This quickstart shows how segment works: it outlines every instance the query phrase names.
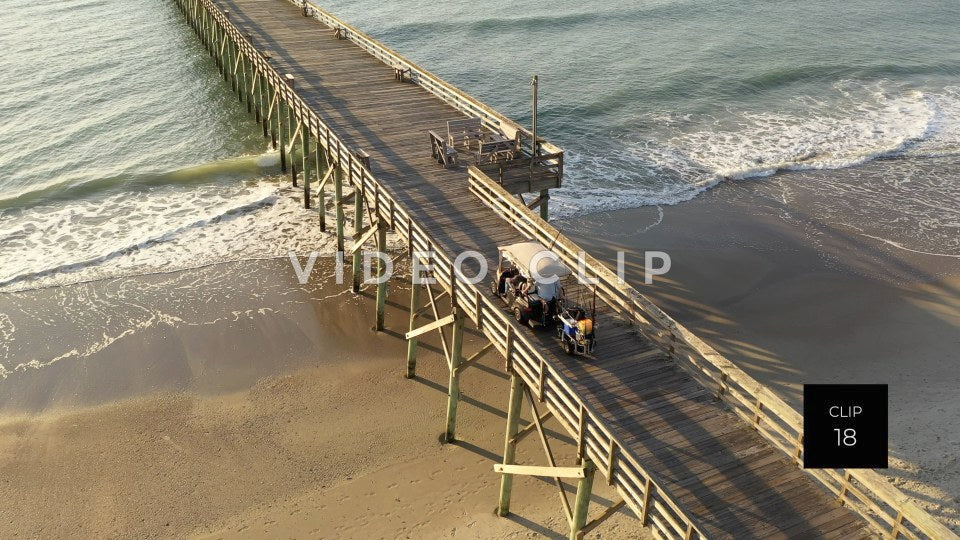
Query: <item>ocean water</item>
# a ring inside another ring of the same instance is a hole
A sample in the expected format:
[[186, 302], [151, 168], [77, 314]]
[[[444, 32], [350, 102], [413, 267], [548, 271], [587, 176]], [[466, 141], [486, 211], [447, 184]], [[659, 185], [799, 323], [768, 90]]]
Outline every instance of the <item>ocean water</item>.
[[[891, 245], [953, 257], [960, 256], [960, 184], [955, 171], [920, 165], [960, 155], [960, 4], [953, 0], [827, 2], [639, 0], [620, 2], [455, 2], [445, 4], [439, 17], [435, 4], [419, 0], [388, 2], [331, 0], [323, 5], [520, 122], [530, 123], [530, 75], [541, 75], [540, 131], [567, 150], [566, 186], [555, 195], [552, 211], [559, 217], [645, 205], [681, 203], [722, 182], [761, 182], [795, 175], [828, 196], [832, 193], [863, 205], [852, 214], [897, 224], [874, 234]], [[153, 273], [329, 246], [329, 236], [318, 232], [315, 213], [300, 208], [295, 192], [279, 174], [276, 156], [216, 72], [211, 61], [170, 1], [160, 0], [67, 0], [51, 5], [23, 0], [6, 0], [0, 24], [0, 168], [0, 291], [11, 292], [118, 276]], [[845, 177], [802, 174], [816, 169], [850, 169]], [[876, 172], [869, 182], [857, 182], [860, 167], [870, 162]], [[851, 212], [836, 211], [833, 220], [850, 219]]]

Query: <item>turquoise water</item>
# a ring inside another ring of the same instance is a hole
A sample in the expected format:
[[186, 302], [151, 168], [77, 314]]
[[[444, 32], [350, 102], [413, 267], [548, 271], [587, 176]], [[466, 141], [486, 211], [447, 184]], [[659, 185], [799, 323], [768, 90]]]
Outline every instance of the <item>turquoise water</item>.
[[[953, 1], [900, 2], [856, 0], [837, 2], [720, 1], [707, 3], [672, 0], [609, 3], [453, 2], [438, 6], [424, 1], [333, 1], [324, 6], [524, 124], [530, 122], [530, 75], [541, 75], [541, 131], [568, 151], [566, 187], [553, 199], [556, 216], [687, 200], [722, 181], [765, 182], [770, 174], [792, 175], [863, 202], [859, 212], [899, 222], [894, 242], [925, 251], [960, 256], [960, 187], [953, 172], [920, 167], [906, 180], [898, 173], [871, 182], [803, 174], [810, 169], [850, 169], [891, 159], [920, 161], [960, 153], [960, 3]], [[0, 289], [11, 290], [265, 256], [329, 245], [276, 171], [276, 159], [170, 1], [158, 0], [68, 0], [52, 6], [24, 0], [6, 0], [0, 22], [0, 143]]]

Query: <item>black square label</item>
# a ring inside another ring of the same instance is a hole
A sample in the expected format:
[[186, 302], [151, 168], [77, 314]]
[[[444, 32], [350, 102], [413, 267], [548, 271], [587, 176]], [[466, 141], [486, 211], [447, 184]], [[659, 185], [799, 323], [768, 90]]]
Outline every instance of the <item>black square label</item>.
[[803, 418], [804, 430], [804, 468], [888, 468], [888, 387], [884, 384], [812, 384], [804, 386]]

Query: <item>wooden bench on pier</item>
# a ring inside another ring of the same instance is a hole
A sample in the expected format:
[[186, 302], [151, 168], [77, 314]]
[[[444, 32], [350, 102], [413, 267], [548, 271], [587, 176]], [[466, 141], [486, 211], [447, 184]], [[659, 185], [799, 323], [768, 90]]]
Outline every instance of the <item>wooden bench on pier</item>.
[[447, 144], [452, 147], [470, 150], [474, 145], [474, 141], [478, 142], [482, 142], [484, 137], [483, 133], [482, 120], [478, 117], [447, 121]]
[[432, 153], [434, 159], [445, 168], [450, 168], [458, 165], [458, 151], [452, 146], [446, 143], [448, 142], [433, 130], [429, 131]]
[[517, 146], [515, 141], [495, 135], [493, 140], [479, 142], [479, 148], [476, 154], [476, 163], [479, 164], [513, 160], [517, 153]]

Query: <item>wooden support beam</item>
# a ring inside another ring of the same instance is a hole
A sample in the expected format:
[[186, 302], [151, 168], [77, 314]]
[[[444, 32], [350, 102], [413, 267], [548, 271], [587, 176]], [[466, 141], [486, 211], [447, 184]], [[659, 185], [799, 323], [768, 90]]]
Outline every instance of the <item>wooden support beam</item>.
[[333, 176], [334, 172], [336, 168], [335, 166], [329, 166], [326, 173], [320, 181], [319, 189], [322, 191], [326, 185]]
[[240, 51], [238, 46], [237, 56], [237, 60], [240, 70], [240, 75], [237, 92], [238, 92], [238, 99], [241, 103], [246, 101], [249, 114], [250, 103], [249, 96], [247, 93], [247, 63], [242, 51]]
[[262, 130], [264, 138], [269, 138], [269, 123], [267, 110], [270, 100], [266, 77], [262, 77], [259, 82], [259, 88], [258, 92], [260, 101], [260, 119], [262, 126]]
[[[440, 319], [439, 311], [434, 293], [432, 287], [428, 284], [426, 287], [428, 295], [430, 307], [433, 315], [435, 319]], [[449, 369], [451, 362], [451, 357], [449, 345], [445, 334], [441, 330], [440, 334], [441, 342]]]
[[592, 486], [596, 468], [590, 460], [586, 459], [583, 464], [584, 466], [583, 470], [585, 474], [578, 483], [577, 493], [575, 503], [570, 535], [570, 540], [578, 540], [581, 536], [583, 527], [585, 526], [588, 513], [590, 500], [592, 493]]
[[[411, 278], [410, 316], [409, 325], [409, 331], [415, 330], [415, 321], [417, 316], [415, 311], [420, 301], [420, 293], [423, 285], [416, 283], [416, 276], [412, 273]], [[405, 377], [409, 379], [415, 377], [416, 373], [416, 363], [418, 344], [418, 338], [415, 336], [407, 339], [407, 364]]]
[[261, 109], [260, 82], [260, 72], [256, 70], [254, 66], [251, 63], [252, 82], [249, 90], [250, 94], [253, 98], [253, 110], [255, 117], [255, 121], [259, 124], [261, 121], [262, 110]]
[[544, 221], [548, 221], [549, 212], [548, 212], [549, 190], [545, 189], [540, 191], [540, 196], [537, 198], [540, 202], [540, 216]]
[[277, 114], [279, 146], [281, 168], [281, 172], [287, 172], [286, 138], [286, 125], [285, 121], [286, 115], [284, 110], [286, 107], [283, 101], [279, 101], [277, 107]]
[[[515, 459], [516, 441], [520, 419], [524, 383], [521, 377], [514, 373], [511, 377], [511, 387], [510, 398], [507, 415], [507, 426], [504, 446], [503, 465], [512, 465]], [[512, 486], [512, 474], [506, 473], [501, 477], [501, 486], [497, 514], [502, 517], [509, 515], [509, 509]]]
[[585, 478], [585, 472], [583, 467], [557, 467], [535, 466], [504, 464], [493, 464], [494, 472], [505, 474], [514, 474], [543, 477], [566, 478], [576, 478], [581, 479]]
[[455, 316], [452, 314], [441, 319], [437, 320], [415, 329], [411, 329], [411, 331], [407, 332], [405, 336], [407, 340], [410, 340], [431, 331], [438, 329], [455, 322]]
[[[326, 205], [325, 184], [324, 179], [329, 179], [330, 175], [329, 165], [327, 164], [326, 155], [321, 146], [319, 137], [315, 146], [314, 156], [316, 176], [318, 181], [317, 201], [320, 226], [320, 230], [326, 232]], [[326, 167], [328, 170], [327, 174], [322, 176], [322, 172]]]
[[625, 500], [620, 500], [620, 501], [609, 507], [599, 516], [583, 526], [580, 532], [579, 538], [588, 533], [615, 514], [625, 505]]
[[[355, 249], [357, 245], [356, 243], [353, 250], [352, 269], [353, 278], [352, 283], [352, 289], [354, 293], [358, 293], [360, 289], [362, 277], [362, 259], [359, 250]], [[364, 194], [357, 189], [354, 201], [354, 231], [361, 231], [363, 227], [363, 204]]]
[[279, 110], [278, 93], [272, 86], [267, 86], [268, 98], [271, 102], [268, 108], [267, 121], [269, 125], [270, 136], [273, 150], [278, 150], [278, 121], [277, 119]]
[[[431, 302], [426, 303], [428, 304], [419, 308], [416, 312], [416, 317], [421, 315], [432, 308]], [[441, 299], [448, 294], [448, 291], [442, 291], [441, 293], [435, 296], [435, 300], [439, 301]]]
[[[375, 331], [381, 331], [384, 329], [385, 319], [385, 307], [388, 290], [388, 279], [386, 279], [387, 262], [378, 257], [377, 275], [378, 279], [376, 299], [376, 316]], [[381, 252], [385, 252], [387, 227], [385, 223], [378, 219], [376, 226], [378, 248]]]
[[[515, 437], [515, 442], [519, 443], [520, 441], [535, 430], [538, 422], [532, 421], [520, 429]], [[544, 422], [554, 415], [553, 414], [552, 411], [548, 410], [539, 417], [540, 423]]]
[[350, 254], [356, 254], [363, 246], [377, 231], [378, 222], [372, 225], [358, 235], [354, 235], [354, 242], [352, 248], [351, 246]]
[[344, 177], [343, 168], [338, 164], [334, 168], [334, 193], [336, 225], [337, 251], [341, 253], [344, 251], [344, 239], [345, 217], [343, 206], [344, 206], [342, 191]]
[[310, 209], [311, 205], [310, 179], [311, 173], [311, 163], [310, 138], [309, 129], [303, 129], [301, 140], [302, 157], [303, 179], [303, 201], [305, 209]]
[[[288, 140], [291, 146], [290, 151], [293, 147], [293, 143], [296, 139], [296, 135], [294, 131], [296, 124], [296, 129], [300, 129], [300, 123], [295, 114], [295, 113], [292, 101], [286, 106], [287, 116]], [[295, 188], [297, 185], [297, 167], [289, 150], [288, 152], [290, 159], [290, 165], [292, 184]], [[292, 79], [290, 82], [292, 86]]]
[[457, 412], [460, 396], [460, 390], [459, 386], [460, 378], [459, 368], [461, 360], [464, 317], [460, 309], [455, 307], [453, 312], [454, 320], [453, 326], [452, 347], [450, 359], [450, 370], [448, 388], [448, 399], [446, 419], [446, 426], [442, 442], [449, 443], [455, 441]]
[[276, 109], [278, 104], [278, 92], [274, 91], [270, 91], [271, 95], [270, 102], [269, 106], [267, 110], [267, 118], [271, 117]]
[[[292, 154], [295, 147], [299, 139], [302, 127], [302, 122], [292, 117], [291, 118], [291, 122], [296, 122], [296, 127], [293, 132], [290, 139], [290, 144], [288, 150], [288, 154]], [[294, 178], [294, 184], [296, 187], [296, 182]]]
[[481, 358], [488, 352], [493, 348], [493, 342], [490, 342], [468, 358], [462, 362], [459, 368], [460, 372], [464, 371], [471, 366]]
[[[543, 449], [547, 458], [548, 463], [552, 468], [557, 466], [555, 458], [546, 436], [545, 431], [540, 420], [540, 414], [529, 387], [525, 387], [525, 391], [532, 413], [537, 432]], [[573, 516], [571, 507], [564, 490], [559, 477], [554, 477], [554, 481], [557, 488], [568, 523], [572, 524]]]

